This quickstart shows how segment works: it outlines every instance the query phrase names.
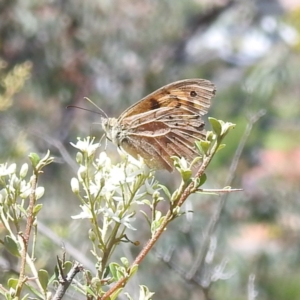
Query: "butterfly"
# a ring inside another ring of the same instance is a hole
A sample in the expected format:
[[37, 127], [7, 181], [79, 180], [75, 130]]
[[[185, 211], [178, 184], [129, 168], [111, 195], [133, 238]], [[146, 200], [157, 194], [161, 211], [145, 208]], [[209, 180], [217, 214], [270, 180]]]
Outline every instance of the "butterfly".
[[211, 100], [215, 94], [216, 90], [214, 84], [207, 80], [201, 79], [185, 79], [168, 84], [150, 94], [128, 108], [117, 118], [113, 118], [103, 117], [101, 123], [107, 138], [120, 148], [135, 158], [142, 157], [147, 166], [154, 169], [165, 169], [171, 172], [175, 169], [171, 156], [183, 157], [189, 162], [199, 155], [195, 147], [195, 140], [205, 139], [204, 121], [200, 118], [206, 114], [210, 106]]

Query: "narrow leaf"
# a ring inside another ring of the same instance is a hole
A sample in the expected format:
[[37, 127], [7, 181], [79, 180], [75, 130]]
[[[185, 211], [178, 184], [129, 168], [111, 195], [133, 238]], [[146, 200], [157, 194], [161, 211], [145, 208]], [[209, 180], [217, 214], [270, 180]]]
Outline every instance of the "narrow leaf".
[[49, 275], [47, 271], [43, 269], [40, 269], [38, 272], [38, 278], [41, 285], [45, 293], [47, 290], [47, 288], [49, 280]]
[[30, 153], [29, 156], [29, 158], [31, 162], [33, 167], [36, 168], [37, 164], [39, 163], [40, 159], [39, 155], [35, 153]]
[[221, 135], [222, 131], [222, 124], [216, 119], [211, 117], [209, 118], [208, 118], [210, 123], [212, 127], [214, 132], [215, 132], [218, 137]]
[[17, 257], [20, 257], [20, 254], [18, 249], [18, 245], [15, 240], [14, 240], [9, 236], [5, 236], [4, 241], [4, 245], [9, 252], [13, 255]]

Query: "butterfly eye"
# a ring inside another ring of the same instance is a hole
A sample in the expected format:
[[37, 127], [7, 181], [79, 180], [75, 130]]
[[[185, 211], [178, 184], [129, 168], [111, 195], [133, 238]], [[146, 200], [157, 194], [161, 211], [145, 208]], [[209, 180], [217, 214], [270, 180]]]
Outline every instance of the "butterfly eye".
[[121, 131], [117, 131], [116, 135], [116, 139], [119, 140], [121, 135]]
[[191, 97], [196, 97], [197, 95], [198, 94], [194, 91], [191, 91], [190, 94]]

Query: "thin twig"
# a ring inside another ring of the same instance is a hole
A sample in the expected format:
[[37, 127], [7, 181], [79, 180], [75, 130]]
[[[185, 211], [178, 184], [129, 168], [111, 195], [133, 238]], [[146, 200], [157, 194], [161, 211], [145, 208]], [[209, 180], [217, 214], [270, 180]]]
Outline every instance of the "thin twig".
[[[134, 268], [134, 266], [139, 265], [143, 260], [149, 252], [165, 230], [166, 227], [173, 218], [173, 210], [169, 210], [166, 215], [162, 223], [152, 238], [148, 241], [146, 245], [141, 251], [132, 264], [128, 270], [128, 274], [130, 274], [130, 270]], [[98, 300], [103, 300], [107, 299], [116, 291], [120, 288], [124, 286], [129, 277], [124, 276], [109, 290], [101, 297], [98, 297]], [[190, 194], [194, 192], [195, 188], [194, 186], [194, 182], [191, 182], [185, 189], [178, 201], [176, 206], [181, 207]], [[201, 177], [204, 173], [211, 160], [214, 155], [215, 151], [212, 150], [210, 155], [204, 158], [203, 162], [196, 175], [196, 177]]]
[[197, 191], [204, 193], [210, 193], [214, 194], [221, 193], [227, 193], [239, 191], [243, 191], [243, 189], [235, 189], [227, 188], [229, 189], [223, 188], [225, 189], [197, 189]]
[[[75, 261], [74, 265], [67, 275], [68, 276], [64, 276], [61, 272], [60, 275], [60, 283], [53, 298], [51, 299], [56, 300], [61, 300], [72, 282], [77, 273], [81, 272], [83, 270], [83, 266], [80, 263], [76, 262]], [[58, 264], [61, 271], [62, 273], [62, 268], [60, 263]]]
[[[203, 264], [209, 245], [210, 238], [215, 230], [220, 218], [220, 216], [224, 208], [229, 194], [226, 193], [221, 196], [218, 204], [216, 209], [209, 222], [203, 235], [203, 240], [201, 249], [198, 253], [198, 255], [195, 260], [189, 272], [187, 273], [186, 278], [187, 280], [191, 280], [196, 274], [199, 269]], [[248, 139], [254, 124], [256, 122], [265, 114], [265, 110], [259, 110], [256, 114], [249, 118], [249, 122], [246, 128], [243, 136], [240, 142], [236, 151], [228, 173], [228, 176], [225, 182], [225, 185], [228, 186], [232, 183], [237, 166], [241, 156], [243, 150]]]
[[20, 237], [23, 242], [23, 247], [21, 257], [20, 269], [20, 273], [17, 287], [16, 292], [17, 296], [20, 293], [23, 285], [26, 280], [25, 273], [26, 258], [27, 256], [28, 246], [31, 230], [33, 225], [34, 219], [33, 211], [36, 200], [37, 175], [38, 174], [34, 173], [31, 178], [30, 183], [31, 181], [31, 191], [29, 197], [29, 202], [27, 220], [26, 225], [25, 232], [22, 236], [21, 234]]

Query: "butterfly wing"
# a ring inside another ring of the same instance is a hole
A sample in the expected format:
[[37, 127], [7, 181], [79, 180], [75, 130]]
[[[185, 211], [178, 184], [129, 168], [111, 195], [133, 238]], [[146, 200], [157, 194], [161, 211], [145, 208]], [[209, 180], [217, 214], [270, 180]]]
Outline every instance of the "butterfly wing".
[[194, 141], [205, 137], [204, 124], [201, 116], [207, 113], [211, 99], [215, 93], [215, 86], [209, 81], [201, 79], [188, 79], [175, 82], [165, 86], [152, 93], [130, 107], [122, 113], [118, 120], [124, 131], [120, 145], [124, 150], [136, 158], [140, 155], [148, 166], [157, 169], [162, 169], [173, 170], [173, 162], [170, 156], [185, 157], [190, 163], [198, 154], [195, 148]]
[[162, 107], [175, 107], [181, 106], [185, 109], [191, 109], [201, 115], [206, 114], [209, 107], [211, 98], [214, 96], [216, 90], [214, 84], [207, 80], [201, 79], [186, 79], [171, 83], [155, 91], [131, 106], [120, 115], [119, 120], [120, 121], [125, 118], [158, 109]]

